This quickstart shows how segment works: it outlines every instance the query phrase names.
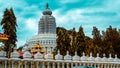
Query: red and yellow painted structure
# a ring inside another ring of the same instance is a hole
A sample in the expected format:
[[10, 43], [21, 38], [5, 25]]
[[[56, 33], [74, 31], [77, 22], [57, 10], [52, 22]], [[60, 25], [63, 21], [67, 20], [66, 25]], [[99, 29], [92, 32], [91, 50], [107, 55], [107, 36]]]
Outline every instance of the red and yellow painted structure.
[[0, 33], [0, 42], [1, 42], [9, 39], [7, 38], [10, 37], [6, 34]]

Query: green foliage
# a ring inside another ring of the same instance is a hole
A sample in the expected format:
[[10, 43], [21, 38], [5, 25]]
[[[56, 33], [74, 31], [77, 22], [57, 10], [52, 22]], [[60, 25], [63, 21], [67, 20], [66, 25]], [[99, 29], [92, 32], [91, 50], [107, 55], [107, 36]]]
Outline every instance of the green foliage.
[[4, 12], [3, 18], [1, 22], [1, 24], [3, 27], [2, 28], [5, 35], [6, 33], [9, 37], [8, 40], [3, 42], [5, 46], [4, 45], [4, 50], [8, 52], [11, 50], [11, 44], [14, 48], [16, 45], [17, 38], [16, 31], [17, 23], [16, 22], [16, 18], [12, 8], [10, 9], [6, 9]]
[[[119, 58], [120, 56], [120, 52], [119, 54], [120, 50], [119, 47], [120, 49], [120, 35], [118, 31], [117, 32], [116, 28], [112, 28], [112, 26], [109, 26], [109, 29], [108, 27], [105, 33], [104, 37], [103, 41], [104, 39], [104, 43], [105, 45], [103, 46], [107, 48], [104, 50], [107, 50], [106, 53], [118, 54]], [[108, 56], [108, 55], [107, 54], [107, 56]]]
[[85, 43], [85, 37], [82, 26], [80, 26], [78, 33], [77, 31], [76, 40], [76, 44], [77, 48], [76, 49], [79, 55], [81, 56], [83, 51], [84, 53], [85, 51], [86, 46]]
[[55, 48], [58, 48], [55, 50], [58, 50], [59, 49], [62, 55], [65, 55], [67, 50], [69, 50], [70, 46], [70, 44], [71, 38], [70, 40], [69, 35], [67, 31], [64, 32], [64, 31], [60, 29], [58, 32], [57, 45], [59, 45]]
[[58, 37], [57, 40], [57, 45], [56, 50], [58, 50], [59, 49], [62, 55], [65, 55], [67, 50], [71, 53], [69, 54], [73, 56], [75, 52], [76, 51], [77, 51], [79, 56], [81, 56], [83, 51], [84, 53], [85, 51], [86, 56], [89, 56], [90, 54], [90, 52], [92, 52], [94, 57], [95, 56], [96, 56], [98, 52], [102, 58], [104, 52], [108, 58], [110, 53], [114, 58], [114, 54], [117, 54], [119, 58], [120, 56], [120, 42], [119, 44], [120, 40], [120, 30], [118, 30], [118, 32], [116, 28], [112, 28], [112, 26], [110, 26], [110, 27], [105, 30], [107, 31], [102, 31], [102, 33], [99, 33], [101, 32], [97, 29], [99, 28], [93, 27], [93, 31], [92, 32], [93, 38], [91, 38], [87, 36], [85, 36], [84, 31], [82, 26], [81, 25], [78, 32], [75, 31], [75, 28], [74, 28], [71, 30], [67, 30], [64, 28], [60, 28], [62, 27], [57, 28], [57, 33]]

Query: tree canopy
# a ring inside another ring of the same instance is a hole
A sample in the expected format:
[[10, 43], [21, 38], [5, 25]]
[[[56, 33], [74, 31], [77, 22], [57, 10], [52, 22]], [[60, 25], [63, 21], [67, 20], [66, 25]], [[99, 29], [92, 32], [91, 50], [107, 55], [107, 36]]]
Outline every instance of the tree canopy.
[[56, 50], [58, 50], [59, 49], [62, 55], [64, 54], [65, 56], [66, 48], [67, 48], [70, 53], [70, 55], [72, 55], [73, 56], [75, 52], [76, 51], [77, 51], [79, 56], [81, 56], [82, 52], [85, 52], [86, 56], [89, 56], [91, 51], [93, 54], [93, 56], [96, 56], [98, 52], [102, 58], [104, 53], [105, 53], [108, 58], [111, 53], [113, 58], [115, 54], [119, 55], [117, 56], [120, 57], [120, 42], [119, 44], [120, 40], [120, 28], [118, 31], [116, 28], [112, 28], [112, 26], [110, 26], [105, 30], [107, 31], [100, 31], [102, 32], [101, 34], [97, 27], [94, 26], [91, 34], [93, 35], [93, 39], [92, 37], [85, 36], [83, 27], [81, 25], [77, 33], [75, 30], [75, 28], [74, 28], [71, 30], [66, 30], [66, 29], [62, 27], [58, 27], [57, 30], [57, 34], [58, 38], [57, 39], [57, 43]]

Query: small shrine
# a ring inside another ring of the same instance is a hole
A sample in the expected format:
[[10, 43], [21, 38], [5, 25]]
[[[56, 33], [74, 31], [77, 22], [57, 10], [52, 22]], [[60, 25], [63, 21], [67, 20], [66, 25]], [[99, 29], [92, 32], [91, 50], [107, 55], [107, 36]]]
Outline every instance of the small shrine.
[[33, 55], [37, 53], [38, 51], [42, 54], [44, 54], [43, 46], [38, 42], [33, 46], [33, 47], [31, 51], [31, 52]]
[[[6, 34], [0, 33], [0, 42], [2, 42], [8, 40], [8, 37], [10, 37]], [[0, 51], [3, 50], [3, 49], [0, 45]]]
[[8, 40], [8, 35], [0, 33], [0, 42], [7, 40]]

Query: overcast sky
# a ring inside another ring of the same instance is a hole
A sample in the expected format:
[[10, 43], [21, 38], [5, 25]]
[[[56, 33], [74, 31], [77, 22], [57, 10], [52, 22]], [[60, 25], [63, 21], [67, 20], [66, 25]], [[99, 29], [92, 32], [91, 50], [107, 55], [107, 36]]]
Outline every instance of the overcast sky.
[[[120, 0], [0, 0], [0, 22], [1, 20], [5, 9], [8, 8], [8, 9], [12, 7], [17, 18], [17, 25], [18, 23], [17, 31], [17, 35], [18, 43], [17, 41], [18, 47], [23, 45], [27, 41], [33, 37], [33, 36], [37, 34], [38, 30], [38, 23], [42, 15], [42, 13], [45, 9], [46, 2], [47, 3], [48, 3], [50, 8], [53, 13], [52, 15], [56, 18], [56, 20], [57, 26], [66, 28], [67, 29], [71, 29], [74, 27], [75, 27], [77, 31], [79, 27], [82, 26], [83, 26], [85, 34], [86, 35], [92, 37], [92, 32], [93, 26], [96, 26], [100, 31], [104, 30], [110, 26], [108, 25], [112, 25], [115, 28], [120, 29]], [[2, 30], [0, 28], [0, 30], [1, 32]], [[1, 28], [1, 25], [0, 27]]]

